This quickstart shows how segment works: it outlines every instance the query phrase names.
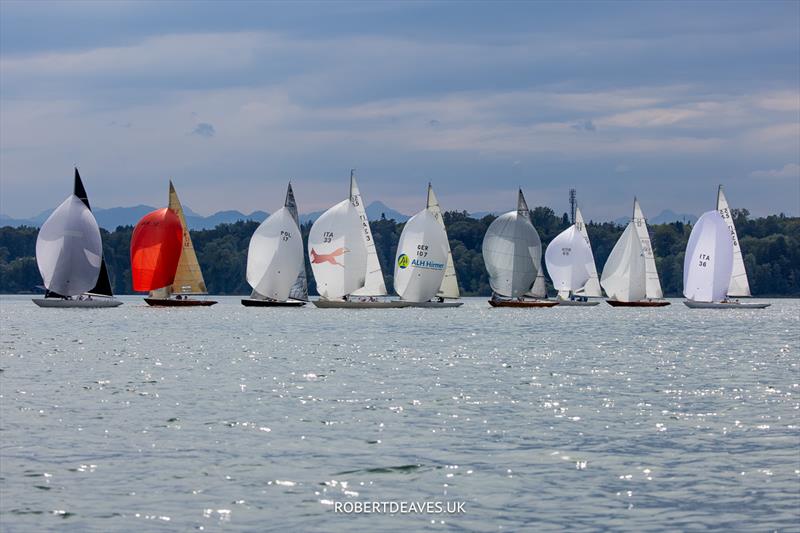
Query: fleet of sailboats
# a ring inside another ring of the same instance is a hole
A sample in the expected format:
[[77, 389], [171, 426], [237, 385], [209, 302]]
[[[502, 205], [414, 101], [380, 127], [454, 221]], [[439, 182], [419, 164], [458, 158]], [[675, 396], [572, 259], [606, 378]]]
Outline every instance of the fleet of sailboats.
[[103, 254], [101, 237], [98, 225], [92, 213], [86, 192], [77, 168], [75, 168], [73, 193], [51, 214], [41, 227], [36, 242], [36, 261], [45, 286], [45, 297], [32, 300], [39, 307], [80, 308], [115, 307], [123, 303], [114, 298]]
[[244, 306], [287, 306], [296, 307], [304, 305], [308, 299], [303, 247], [296, 203], [291, 185], [288, 184], [284, 206], [259, 225], [251, 238], [248, 250], [246, 278], [253, 290], [249, 299], [240, 300]]
[[152, 306], [184, 307], [195, 306], [209, 306], [218, 302], [212, 300], [192, 298], [194, 296], [207, 294], [207, 290], [186, 223], [182, 207], [172, 182], [170, 180], [168, 207], [154, 211], [144, 216], [135, 226], [131, 239], [131, 267], [134, 291], [149, 292], [145, 302]]
[[[647, 225], [638, 200], [634, 198], [633, 215], [607, 259], [600, 278], [597, 273], [588, 232], [572, 189], [573, 224], [552, 239], [543, 257], [558, 297], [547, 300], [541, 240], [532, 222], [522, 190], [518, 190], [517, 209], [498, 216], [487, 229], [481, 248], [492, 291], [492, 307], [596, 306], [605, 289], [608, 303], [615, 307], [660, 307], [669, 305], [663, 295]], [[307, 248], [319, 298], [312, 303], [321, 308], [350, 308], [457, 307], [462, 305], [456, 271], [441, 208], [432, 187], [428, 183], [426, 207], [406, 221], [396, 251], [393, 282], [399, 299], [388, 298], [377, 250], [355, 174], [351, 171], [349, 197], [324, 212], [310, 228]], [[36, 258], [46, 295], [32, 300], [40, 307], [114, 307], [123, 303], [114, 298], [103, 254], [99, 227], [92, 213], [86, 192], [76, 167], [73, 193], [52, 212], [39, 231], [36, 244]], [[145, 302], [153, 306], [211, 306], [217, 301], [195, 298], [208, 293], [175, 186], [169, 181], [169, 206], [147, 214], [137, 223], [131, 238], [131, 268], [134, 291], [149, 292]], [[692, 227], [684, 261], [684, 304], [691, 308], [766, 308], [770, 303], [740, 302], [737, 298], [750, 296], [750, 288], [733, 217], [720, 184], [716, 209], [703, 214]], [[266, 218], [253, 233], [248, 249], [246, 278], [252, 289], [251, 297], [240, 300], [244, 306], [302, 306], [309, 301], [302, 238], [296, 201], [290, 182], [282, 208]]]
[[686, 249], [684, 264], [684, 287], [685, 305], [691, 308], [717, 309], [736, 308], [767, 308], [770, 303], [752, 302], [740, 302], [736, 297], [750, 297], [749, 283], [733, 218], [721, 185], [718, 189], [716, 210], [704, 213], [693, 227]]
[[614, 307], [659, 307], [669, 305], [668, 301], [664, 300], [645, 219], [637, 199], [634, 199], [633, 217], [612, 250], [604, 267], [600, 283], [609, 298], [607, 302]]

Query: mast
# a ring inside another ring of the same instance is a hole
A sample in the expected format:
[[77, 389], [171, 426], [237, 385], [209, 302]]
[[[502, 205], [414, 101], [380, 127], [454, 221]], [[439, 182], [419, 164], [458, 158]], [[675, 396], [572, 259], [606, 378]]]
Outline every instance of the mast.
[[[94, 294], [109, 296], [113, 296], [113, 293], [104, 257], [101, 257], [101, 263], [100, 272], [95, 286], [87, 292]], [[73, 194], [81, 200], [87, 208], [91, 211], [91, 207], [77, 167], [74, 168], [74, 190]]]
[[387, 293], [380, 264], [365, 208], [355, 177], [355, 169], [351, 169], [350, 184], [350, 193], [349, 198], [360, 218], [362, 229], [362, 237], [367, 250], [366, 261], [366, 270], [364, 286], [352, 292], [351, 294], [361, 296], [385, 296]]
[[174, 281], [168, 292], [175, 294], [207, 294], [207, 290], [186, 222], [182, 207], [171, 179], [169, 185], [169, 209], [177, 214], [183, 230], [183, 246]]
[[[449, 239], [446, 239], [447, 259], [444, 277], [436, 296], [444, 298], [456, 299], [460, 297], [456, 273], [449, 243]], [[446, 229], [438, 199], [433, 190], [430, 181], [428, 185], [426, 209], [431, 212], [444, 230], [446, 235]]]

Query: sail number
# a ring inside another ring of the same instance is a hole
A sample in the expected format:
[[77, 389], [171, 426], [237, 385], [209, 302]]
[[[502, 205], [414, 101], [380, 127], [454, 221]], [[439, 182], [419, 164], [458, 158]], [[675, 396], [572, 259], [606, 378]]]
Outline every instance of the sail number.
[[291, 233], [287, 231], [283, 230], [281, 230], [280, 235], [281, 240], [285, 242], [289, 240], [291, 237]]
[[704, 267], [708, 266], [708, 262], [712, 259], [709, 255], [705, 254], [700, 254], [698, 264], [699, 267]]
[[328, 243], [332, 242], [335, 233], [327, 231], [323, 233], [323, 243]]
[[563, 256], [569, 256], [571, 252], [571, 248], [569, 247], [563, 247], [561, 251]]
[[417, 246], [417, 256], [420, 257], [426, 257], [428, 254], [428, 249], [429, 249], [428, 245], [421, 244]]

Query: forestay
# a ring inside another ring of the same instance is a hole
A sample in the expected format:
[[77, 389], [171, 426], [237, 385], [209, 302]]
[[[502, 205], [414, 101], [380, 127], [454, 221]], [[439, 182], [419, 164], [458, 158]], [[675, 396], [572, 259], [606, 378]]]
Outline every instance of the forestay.
[[96, 220], [85, 204], [74, 194], [68, 197], [48, 218], [41, 227], [36, 240], [36, 259], [45, 287], [50, 291], [63, 296], [77, 296], [93, 288], [97, 282], [101, 267], [102, 247], [100, 232]]
[[579, 208], [576, 208], [575, 219], [575, 225], [578, 229], [586, 242], [589, 249], [589, 254], [587, 266], [589, 273], [589, 279], [582, 288], [575, 291], [578, 294], [589, 297], [602, 297], [602, 292], [588, 234], [587, 228]]
[[288, 297], [291, 289], [304, 267], [303, 247], [300, 231], [289, 209], [284, 207], [268, 217], [256, 230], [251, 238], [248, 250], [246, 277], [247, 281], [257, 294], [279, 301], [285, 301]]
[[[460, 293], [451, 250], [449, 245], [449, 241], [446, 242], [447, 256], [447, 260], [443, 279], [440, 287], [436, 295], [443, 298], [456, 299], [460, 297]], [[433, 191], [430, 182], [428, 186], [427, 208], [440, 224], [446, 235], [446, 229], [438, 199]]]
[[427, 302], [437, 294], [444, 278], [447, 258], [447, 237], [443, 227], [427, 207], [407, 221], [399, 241], [395, 260], [394, 281], [395, 289], [402, 300], [413, 302]]
[[644, 253], [640, 239], [634, 227], [635, 223], [631, 220], [612, 250], [603, 269], [600, 283], [609, 298], [623, 302], [641, 301], [647, 297], [646, 287], [646, 273]]
[[733, 249], [731, 236], [729, 228], [719, 212], [715, 210], [704, 213], [696, 223], [693, 228], [687, 244], [684, 263], [684, 296], [691, 300], [701, 302], [718, 302], [724, 300], [728, 291], [733, 265]]
[[354, 295], [365, 296], [383, 296], [387, 294], [386, 288], [376, 248], [361, 194], [355, 178], [354, 171], [351, 171], [350, 198], [360, 221], [361, 235], [366, 251], [365, 279], [363, 287], [353, 292]]
[[329, 209], [316, 220], [310, 231], [308, 242], [309, 256], [319, 295], [325, 299], [339, 299], [364, 286], [367, 260], [367, 251], [362, 235], [363, 231], [358, 213], [349, 198]]
[[728, 289], [727, 295], [733, 297], [750, 297], [751, 293], [748, 279], [744, 263], [741, 249], [732, 214], [725, 196], [721, 184], [718, 189], [717, 204], [717, 209], [729, 229], [732, 241], [733, 257], [733, 261], [731, 277]]

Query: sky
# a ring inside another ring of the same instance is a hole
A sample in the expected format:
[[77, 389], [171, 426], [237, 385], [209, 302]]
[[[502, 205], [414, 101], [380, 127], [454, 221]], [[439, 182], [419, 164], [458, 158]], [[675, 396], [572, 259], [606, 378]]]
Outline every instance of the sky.
[[22, 2], [0, 0], [0, 213], [21, 219], [56, 206], [71, 192], [72, 166], [78, 165], [93, 206], [167, 205], [167, 178], [173, 178], [183, 203], [203, 215], [226, 209], [274, 211], [282, 205], [286, 182], [291, 178], [301, 213], [326, 208], [347, 196], [350, 168], [356, 168], [363, 197], [411, 214], [424, 207], [426, 183], [431, 180], [444, 210], [503, 211], [515, 209], [516, 187], [522, 187], [530, 206], [548, 205], [559, 214], [567, 210], [568, 189], [575, 186], [585, 219], [608, 220], [628, 215], [636, 194], [647, 216], [666, 210], [697, 214], [714, 208], [717, 184], [723, 183], [731, 207], [745, 207], [755, 215], [800, 213], [800, 2], [290, 2], [148, 2], [144, 1]]

